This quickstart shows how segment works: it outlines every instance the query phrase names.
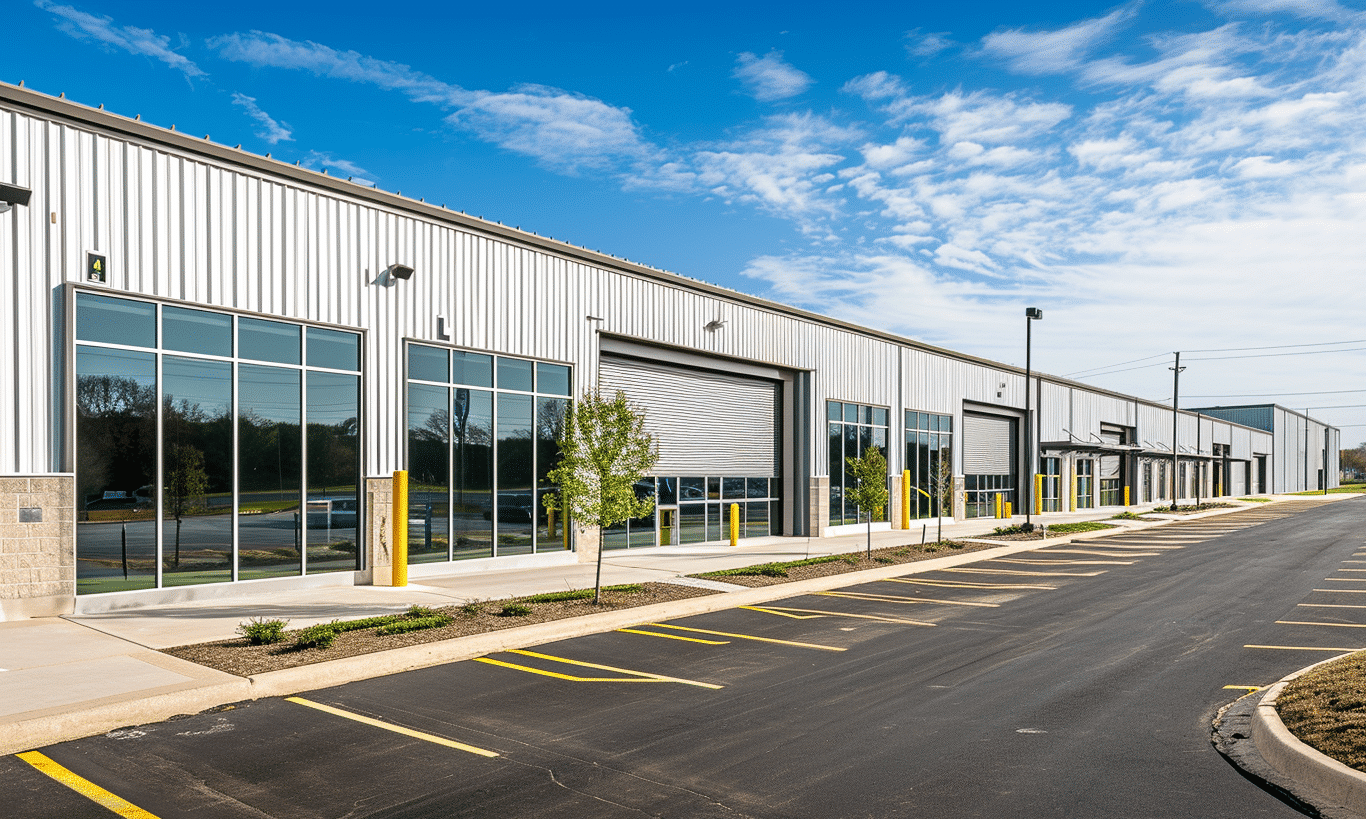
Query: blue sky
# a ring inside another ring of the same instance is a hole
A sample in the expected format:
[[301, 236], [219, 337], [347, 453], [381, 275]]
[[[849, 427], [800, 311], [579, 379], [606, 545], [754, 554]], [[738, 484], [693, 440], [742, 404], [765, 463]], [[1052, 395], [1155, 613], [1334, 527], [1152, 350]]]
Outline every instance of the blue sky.
[[1023, 307], [1045, 309], [1034, 335], [1036, 367], [1157, 400], [1170, 399], [1169, 351], [1183, 349], [1182, 406], [1274, 400], [1344, 426], [1344, 443], [1366, 441], [1366, 377], [1366, 228], [1366, 15], [1360, 0], [1222, 0], [1132, 3], [879, 3], [759, 5], [700, 3], [665, 11], [634, 3], [519, 5], [235, 3], [216, 7], [166, 2], [10, 0], [0, 79], [234, 144], [687, 275], [1009, 363], [1023, 364]]

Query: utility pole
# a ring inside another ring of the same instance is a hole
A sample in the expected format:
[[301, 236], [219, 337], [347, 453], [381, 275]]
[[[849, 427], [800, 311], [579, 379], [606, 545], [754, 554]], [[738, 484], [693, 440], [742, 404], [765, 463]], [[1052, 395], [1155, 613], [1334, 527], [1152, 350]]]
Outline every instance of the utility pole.
[[1173, 399], [1173, 429], [1172, 452], [1171, 497], [1173, 512], [1178, 507], [1178, 456], [1179, 448], [1178, 444], [1179, 424], [1179, 376], [1184, 368], [1180, 366], [1180, 354], [1178, 350], [1175, 354], [1175, 364], [1171, 369], [1174, 374]]
[[1032, 392], [1031, 384], [1032, 378], [1032, 320], [1042, 320], [1042, 310], [1030, 307], [1026, 309], [1026, 324], [1027, 332], [1025, 392], [1026, 402], [1024, 423], [1025, 443], [1025, 458], [1028, 469], [1025, 493], [1026, 522], [1023, 526], [1023, 532], [1033, 532], [1031, 516], [1034, 502], [1034, 491], [1035, 477], [1038, 467], [1038, 460], [1033, 453]]

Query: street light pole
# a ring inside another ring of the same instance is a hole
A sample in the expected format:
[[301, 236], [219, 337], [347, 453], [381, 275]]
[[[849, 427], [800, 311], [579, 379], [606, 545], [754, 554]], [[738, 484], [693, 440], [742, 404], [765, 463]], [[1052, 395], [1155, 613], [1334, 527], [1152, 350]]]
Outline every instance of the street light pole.
[[1172, 511], [1176, 510], [1178, 503], [1178, 456], [1179, 448], [1178, 444], [1179, 426], [1179, 375], [1184, 369], [1179, 363], [1181, 354], [1178, 350], [1175, 354], [1175, 365], [1171, 368], [1174, 372], [1173, 403], [1173, 424], [1171, 493]]
[[1033, 496], [1037, 463], [1033, 450], [1032, 397], [1032, 320], [1042, 320], [1042, 312], [1039, 308], [1027, 307], [1026, 314], [1027, 343], [1026, 348], [1026, 374], [1025, 389], [1026, 397], [1025, 434], [1024, 438], [1026, 462], [1029, 468], [1026, 484], [1025, 495], [1026, 521], [1023, 527], [1024, 532], [1033, 532], [1032, 513], [1034, 502]]

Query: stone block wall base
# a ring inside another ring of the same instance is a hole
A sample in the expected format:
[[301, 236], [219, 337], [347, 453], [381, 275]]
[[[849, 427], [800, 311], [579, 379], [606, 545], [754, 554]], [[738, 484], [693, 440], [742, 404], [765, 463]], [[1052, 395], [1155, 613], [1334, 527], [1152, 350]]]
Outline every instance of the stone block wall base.
[[596, 563], [598, 554], [600, 541], [600, 533], [598, 527], [581, 527], [574, 530], [574, 545], [578, 563]]
[[69, 474], [0, 477], [0, 619], [9, 620], [69, 613], [74, 606], [76, 576], [75, 553], [75, 477]]
[[51, 617], [74, 613], [75, 603], [74, 596], [58, 596], [36, 597], [12, 599], [0, 599], [0, 622], [12, 621], [42, 617]]
[[393, 533], [392, 476], [365, 478], [366, 524], [366, 567], [371, 570], [372, 585], [386, 586], [392, 583], [392, 539]]

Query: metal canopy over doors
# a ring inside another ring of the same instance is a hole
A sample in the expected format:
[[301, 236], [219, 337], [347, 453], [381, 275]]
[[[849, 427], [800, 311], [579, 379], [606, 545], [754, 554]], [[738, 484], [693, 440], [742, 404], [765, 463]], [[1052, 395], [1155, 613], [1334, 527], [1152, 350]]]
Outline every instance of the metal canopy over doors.
[[600, 388], [603, 395], [609, 397], [619, 390], [644, 412], [646, 429], [657, 438], [660, 456], [654, 475], [736, 475], [752, 477], [779, 475], [779, 384], [774, 381], [644, 361], [638, 359], [603, 355], [600, 364]]

